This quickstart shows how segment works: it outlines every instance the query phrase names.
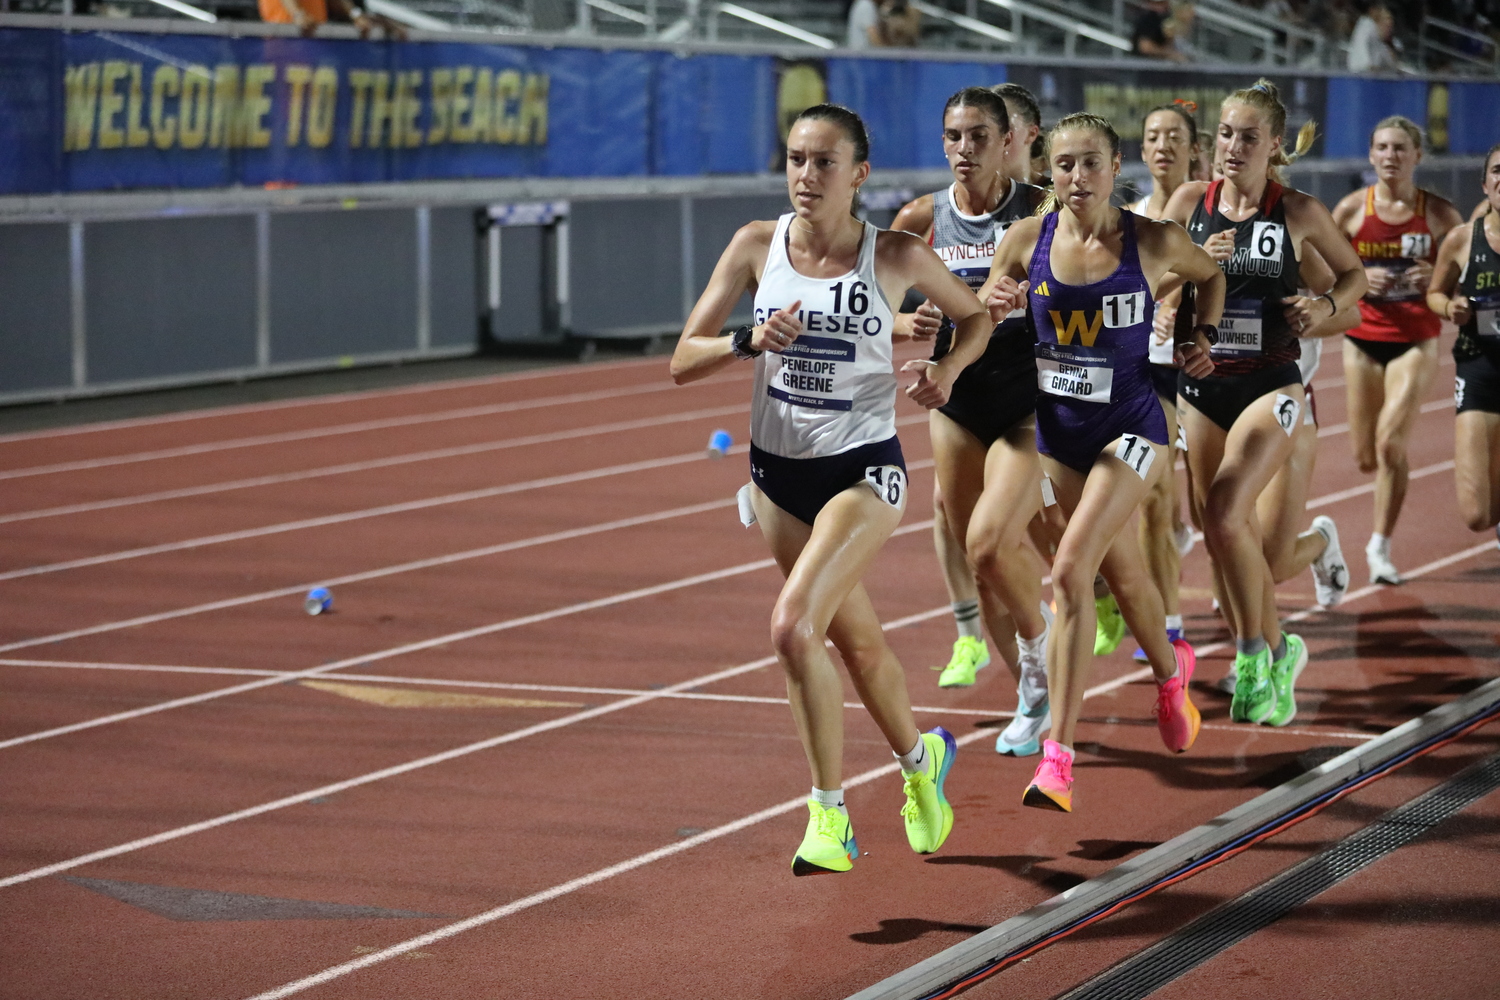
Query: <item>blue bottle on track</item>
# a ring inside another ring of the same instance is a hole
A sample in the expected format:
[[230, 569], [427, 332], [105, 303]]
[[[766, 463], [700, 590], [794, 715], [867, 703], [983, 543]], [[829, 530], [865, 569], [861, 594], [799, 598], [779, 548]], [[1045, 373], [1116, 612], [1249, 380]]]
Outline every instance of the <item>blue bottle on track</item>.
[[318, 587], [309, 591], [304, 600], [304, 609], [310, 615], [317, 615], [329, 610], [332, 604], [332, 593], [327, 587]]

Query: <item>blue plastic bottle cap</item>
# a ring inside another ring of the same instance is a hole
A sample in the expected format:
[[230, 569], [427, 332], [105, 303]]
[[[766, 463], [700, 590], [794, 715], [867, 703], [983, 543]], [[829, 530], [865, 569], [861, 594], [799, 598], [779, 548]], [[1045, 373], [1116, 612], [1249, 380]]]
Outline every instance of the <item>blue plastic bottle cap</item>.
[[712, 457], [721, 457], [726, 454], [733, 443], [732, 436], [726, 431], [721, 429], [713, 432], [709, 442], [708, 448]]
[[310, 615], [318, 615], [331, 608], [332, 596], [330, 589], [323, 587], [318, 587], [309, 591], [304, 601], [304, 609]]

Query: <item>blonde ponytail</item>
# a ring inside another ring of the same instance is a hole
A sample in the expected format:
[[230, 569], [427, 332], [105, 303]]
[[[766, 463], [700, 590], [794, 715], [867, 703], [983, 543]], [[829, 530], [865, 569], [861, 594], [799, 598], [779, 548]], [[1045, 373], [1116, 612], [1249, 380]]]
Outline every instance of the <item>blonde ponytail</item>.
[[[1286, 109], [1279, 97], [1279, 91], [1275, 84], [1262, 77], [1249, 87], [1234, 92], [1224, 99], [1225, 104], [1234, 101], [1254, 107], [1267, 117], [1271, 136], [1285, 139]], [[1285, 183], [1280, 168], [1287, 166], [1310, 151], [1316, 138], [1316, 122], [1309, 120], [1303, 124], [1299, 130], [1293, 151], [1288, 154], [1284, 145], [1271, 155], [1268, 166], [1268, 178], [1278, 183]]]

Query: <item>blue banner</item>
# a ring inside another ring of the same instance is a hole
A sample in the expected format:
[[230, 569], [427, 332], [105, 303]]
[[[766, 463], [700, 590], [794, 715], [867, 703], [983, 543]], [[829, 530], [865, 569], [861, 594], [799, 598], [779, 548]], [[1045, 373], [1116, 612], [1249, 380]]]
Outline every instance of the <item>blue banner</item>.
[[[162, 188], [294, 185], [469, 178], [740, 174], [776, 169], [778, 143], [795, 110], [825, 99], [848, 105], [867, 118], [876, 168], [935, 168], [943, 166], [939, 114], [948, 95], [963, 87], [1015, 79], [1037, 92], [1048, 120], [1083, 106], [1114, 118], [1128, 144], [1138, 135], [1141, 110], [1183, 94], [1198, 100], [1200, 121], [1209, 127], [1222, 95], [1249, 81], [1244, 74], [1200, 70], [1040, 67], [1035, 65], [832, 57], [787, 61], [767, 56], [432, 42], [403, 43], [0, 28], [0, 194]], [[1291, 126], [1314, 117], [1326, 138], [1317, 151], [1328, 156], [1364, 156], [1370, 126], [1397, 111], [1431, 127], [1434, 149], [1480, 153], [1497, 139], [1493, 113], [1500, 85], [1285, 75], [1277, 78], [1293, 107]]]

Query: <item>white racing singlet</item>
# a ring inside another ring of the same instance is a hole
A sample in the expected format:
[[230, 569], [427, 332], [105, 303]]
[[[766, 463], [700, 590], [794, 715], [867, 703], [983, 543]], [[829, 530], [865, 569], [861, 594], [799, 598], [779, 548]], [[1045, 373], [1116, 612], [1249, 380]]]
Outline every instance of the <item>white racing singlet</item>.
[[895, 398], [897, 381], [892, 364], [892, 310], [876, 280], [874, 264], [877, 228], [866, 221], [855, 269], [834, 278], [809, 278], [793, 270], [786, 251], [789, 228], [793, 213], [780, 217], [754, 301], [754, 322], [761, 325], [773, 312], [800, 300], [799, 317], [803, 326], [798, 338], [781, 352], [767, 351], [757, 357], [750, 440], [760, 449], [785, 458], [802, 459], [832, 456], [862, 445], [880, 442], [895, 436]]

